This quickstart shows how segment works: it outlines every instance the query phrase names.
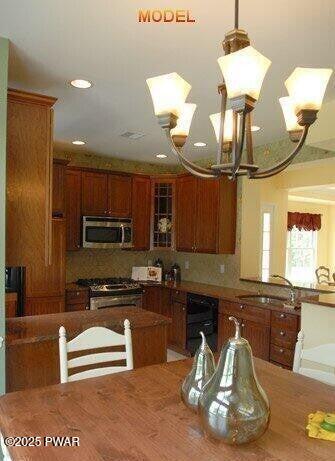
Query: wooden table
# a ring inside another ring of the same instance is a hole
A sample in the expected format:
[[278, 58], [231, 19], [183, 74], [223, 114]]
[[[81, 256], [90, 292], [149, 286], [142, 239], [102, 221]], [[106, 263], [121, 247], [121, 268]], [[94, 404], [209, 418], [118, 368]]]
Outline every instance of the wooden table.
[[59, 357], [58, 346], [59, 328], [62, 324], [66, 328], [68, 340], [72, 338], [84, 330], [94, 326], [102, 326], [123, 333], [123, 323], [126, 318], [130, 319], [132, 333], [134, 368], [166, 362], [167, 340], [167, 328], [171, 321], [164, 316], [135, 307], [119, 307], [84, 311], [21, 317], [6, 319], [6, 384], [7, 392], [15, 391], [59, 383]]
[[246, 446], [235, 447], [214, 443], [205, 439], [202, 433], [198, 417], [182, 404], [179, 394], [181, 382], [191, 365], [191, 360], [151, 366], [114, 375], [8, 394], [0, 398], [0, 430], [4, 436], [71, 436], [80, 437], [80, 447], [17, 447], [8, 449], [13, 461], [19, 460], [124, 461], [325, 461], [335, 461], [335, 443], [310, 439], [305, 433], [307, 415], [316, 410], [335, 411], [335, 393], [333, 388], [256, 359], [256, 367], [259, 379], [270, 398], [272, 415], [269, 429], [259, 440]]

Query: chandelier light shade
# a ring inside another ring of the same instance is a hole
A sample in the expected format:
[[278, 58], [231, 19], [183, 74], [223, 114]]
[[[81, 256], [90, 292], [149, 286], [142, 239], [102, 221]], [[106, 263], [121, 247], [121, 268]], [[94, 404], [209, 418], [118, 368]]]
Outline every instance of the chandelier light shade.
[[303, 130], [302, 126], [298, 124], [298, 120], [297, 116], [295, 112], [295, 106], [290, 96], [286, 97], [279, 98], [279, 100], [283, 113], [287, 130], [290, 136], [291, 140], [296, 141], [300, 139], [300, 136]]
[[285, 83], [288, 92], [294, 103], [296, 114], [305, 109], [312, 110], [320, 110], [327, 86], [332, 73], [332, 69], [317, 69], [297, 67]]
[[191, 89], [191, 85], [175, 72], [147, 79], [147, 84], [149, 88], [153, 102], [155, 115], [159, 116], [163, 114], [172, 113], [178, 117], [180, 113], [180, 108], [184, 103]]
[[251, 46], [247, 47], [235, 52], [219, 58], [218, 61], [227, 89], [228, 98], [234, 98], [247, 95], [258, 101], [263, 81], [268, 70], [272, 62]]
[[[224, 142], [231, 142], [233, 138], [233, 109], [228, 109], [230, 110], [226, 110], [225, 114], [224, 127]], [[218, 142], [219, 142], [220, 136], [220, 134], [221, 112], [218, 113], [212, 114], [209, 117], [213, 126], [217, 141]]]
[[171, 134], [173, 137], [178, 136], [184, 136], [185, 138], [188, 136], [194, 113], [196, 108], [196, 104], [188, 103], [184, 103], [179, 110], [179, 117], [177, 121], [176, 127], [171, 130]]
[[253, 154], [252, 121], [252, 113], [259, 98], [262, 84], [272, 62], [252, 47], [247, 33], [239, 27], [239, 0], [235, 0], [235, 28], [227, 33], [222, 44], [225, 55], [217, 59], [223, 76], [223, 81], [218, 87], [221, 103], [220, 112], [210, 115], [218, 145], [216, 162], [206, 168], [200, 166], [186, 158], [183, 152], [183, 147], [186, 143], [196, 105], [185, 102], [192, 87], [176, 72], [146, 79], [152, 97], [154, 108], [159, 124], [166, 134], [171, 149], [183, 167], [192, 174], [200, 178], [213, 179], [226, 175], [230, 179], [245, 175], [251, 179], [259, 179], [271, 177], [281, 172], [291, 164], [303, 147], [310, 127], [315, 121], [321, 106], [329, 80], [333, 71], [329, 69], [296, 68], [285, 83], [289, 96], [279, 99], [289, 137], [295, 144], [291, 152], [282, 160], [271, 167], [262, 169], [255, 163]]

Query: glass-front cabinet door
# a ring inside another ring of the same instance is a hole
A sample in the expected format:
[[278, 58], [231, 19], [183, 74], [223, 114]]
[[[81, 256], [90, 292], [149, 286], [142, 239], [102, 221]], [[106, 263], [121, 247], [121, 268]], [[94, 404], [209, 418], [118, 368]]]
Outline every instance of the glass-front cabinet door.
[[174, 249], [174, 209], [175, 187], [175, 179], [163, 179], [159, 180], [153, 179], [152, 184], [152, 195], [153, 199], [152, 204], [152, 218], [151, 247], [154, 249]]

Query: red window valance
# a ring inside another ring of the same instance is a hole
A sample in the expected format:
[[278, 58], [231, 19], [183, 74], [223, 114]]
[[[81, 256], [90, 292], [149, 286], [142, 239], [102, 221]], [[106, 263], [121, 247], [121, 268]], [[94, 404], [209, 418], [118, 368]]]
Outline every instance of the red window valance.
[[321, 229], [321, 214], [300, 213], [298, 212], [288, 212], [288, 223], [287, 227], [290, 232], [294, 226], [300, 230], [313, 231], [317, 231]]

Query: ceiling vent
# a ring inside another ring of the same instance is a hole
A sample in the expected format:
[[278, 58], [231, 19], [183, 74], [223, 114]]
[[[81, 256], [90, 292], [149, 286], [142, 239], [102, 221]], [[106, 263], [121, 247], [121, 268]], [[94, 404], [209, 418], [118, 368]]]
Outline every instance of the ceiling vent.
[[123, 133], [122, 132], [121, 137], [122, 137], [130, 139], [135, 140], [139, 139], [145, 136], [145, 134], [144, 133], [136, 132], [127, 131]]

